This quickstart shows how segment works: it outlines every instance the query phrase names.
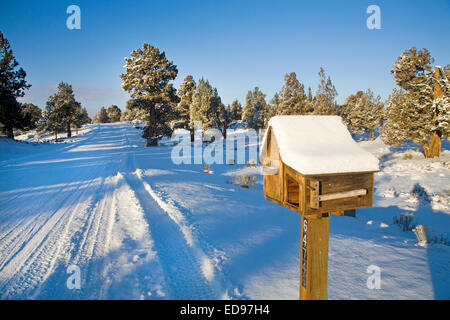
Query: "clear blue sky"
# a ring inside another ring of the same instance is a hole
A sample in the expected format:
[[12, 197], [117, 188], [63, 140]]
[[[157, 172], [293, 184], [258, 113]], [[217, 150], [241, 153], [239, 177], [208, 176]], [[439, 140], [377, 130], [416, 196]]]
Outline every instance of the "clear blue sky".
[[[282, 87], [284, 73], [295, 71], [301, 82], [316, 91], [319, 67], [323, 66], [338, 90], [338, 101], [342, 102], [351, 93], [369, 88], [386, 99], [395, 84], [389, 72], [395, 60], [404, 50], [413, 46], [429, 49], [437, 65], [450, 64], [450, 0], [421, 1], [417, 0], [365, 1], [361, 0], [329, 1], [273, 1], [251, 0], [117, 1], [42, 1], [1, 0], [0, 5], [0, 28], [9, 40], [19, 63], [27, 73], [27, 80], [33, 85], [23, 100], [32, 102], [43, 108], [47, 99], [54, 92], [58, 82], [64, 81], [73, 85], [77, 99], [87, 108], [92, 117], [101, 106], [116, 104], [123, 109], [129, 95], [122, 90], [119, 74], [123, 72], [124, 57], [146, 42], [161, 49], [178, 66], [179, 74], [173, 85], [178, 86], [187, 74], [193, 75], [196, 80], [204, 76], [217, 88], [225, 105], [237, 97], [243, 103], [247, 92], [257, 85], [266, 95], [267, 102]], [[366, 26], [367, 15], [366, 8], [373, 3], [381, 8], [381, 30], [369, 30]], [[67, 7], [76, 3], [81, 9], [81, 30], [66, 29]]]

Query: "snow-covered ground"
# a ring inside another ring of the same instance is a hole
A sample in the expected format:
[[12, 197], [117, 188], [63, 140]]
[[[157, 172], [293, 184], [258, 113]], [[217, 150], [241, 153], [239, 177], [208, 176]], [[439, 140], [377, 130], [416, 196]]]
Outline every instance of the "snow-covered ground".
[[[139, 130], [126, 123], [88, 125], [68, 143], [29, 143], [0, 140], [0, 299], [298, 299], [300, 239], [300, 216], [264, 199], [261, 168], [242, 165], [210, 165], [211, 172], [205, 173], [202, 165], [174, 164], [171, 159], [172, 146], [168, 145], [146, 149]], [[450, 246], [441, 242], [419, 247], [412, 231], [405, 232], [392, 221], [406, 211], [413, 214], [415, 224], [426, 225], [436, 239], [449, 239], [450, 223], [450, 152], [446, 149], [440, 159], [426, 160], [417, 152], [388, 147], [378, 140], [359, 144], [380, 159], [381, 169], [375, 180], [375, 204], [373, 208], [358, 210], [355, 218], [331, 216], [328, 287], [328, 298], [336, 299], [450, 299]], [[381, 290], [368, 289], [366, 285], [369, 265], [381, 267]], [[81, 289], [69, 289], [65, 283], [71, 275], [67, 268], [72, 265], [80, 267]], [[234, 183], [244, 174], [256, 177], [256, 183], [246, 189]]]

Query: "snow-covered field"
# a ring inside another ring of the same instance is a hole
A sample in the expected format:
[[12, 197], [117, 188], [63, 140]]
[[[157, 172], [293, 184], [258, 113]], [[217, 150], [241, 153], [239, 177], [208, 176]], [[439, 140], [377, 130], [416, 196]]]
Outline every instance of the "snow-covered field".
[[[171, 159], [172, 146], [145, 148], [139, 130], [126, 123], [88, 125], [67, 143], [29, 143], [0, 140], [0, 299], [298, 299], [300, 241], [300, 216], [264, 199], [261, 168], [242, 165], [210, 165], [211, 173], [204, 173], [202, 165], [175, 165]], [[375, 180], [375, 204], [373, 208], [358, 210], [355, 218], [331, 216], [328, 287], [328, 299], [450, 299], [450, 246], [441, 242], [450, 241], [450, 151], [444, 151], [440, 159], [426, 160], [418, 152], [388, 147], [377, 140], [359, 144], [380, 159], [381, 169]], [[392, 221], [405, 212], [413, 213], [415, 224], [427, 225], [431, 234], [442, 240], [424, 247], [419, 245], [412, 231], [405, 232]], [[381, 286], [379, 290], [367, 288], [367, 269], [371, 264], [381, 268]], [[80, 267], [81, 289], [68, 289], [66, 282], [71, 275], [67, 268], [72, 265]], [[256, 176], [256, 183], [247, 189], [234, 183], [241, 174]], [[443, 149], [449, 149], [446, 141]]]

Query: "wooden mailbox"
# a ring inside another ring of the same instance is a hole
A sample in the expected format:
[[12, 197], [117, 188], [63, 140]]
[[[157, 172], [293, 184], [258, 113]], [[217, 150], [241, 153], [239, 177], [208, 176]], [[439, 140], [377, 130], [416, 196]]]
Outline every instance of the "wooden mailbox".
[[345, 211], [369, 207], [373, 205], [373, 194], [374, 174], [378, 169], [378, 159], [358, 146], [349, 133], [341, 118], [337, 116], [276, 116], [270, 120], [261, 148], [260, 161], [263, 165], [264, 181], [264, 194], [266, 199], [299, 213], [302, 217], [301, 271], [300, 294], [301, 299], [326, 299], [326, 294], [328, 251], [329, 213], [343, 215]]

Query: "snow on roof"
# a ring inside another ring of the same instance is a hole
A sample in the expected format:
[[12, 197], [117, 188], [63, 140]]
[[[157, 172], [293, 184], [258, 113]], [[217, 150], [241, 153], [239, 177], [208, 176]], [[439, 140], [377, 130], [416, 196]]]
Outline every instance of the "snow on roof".
[[[275, 116], [269, 120], [268, 126], [276, 140], [280, 153], [281, 158], [284, 163], [293, 169], [304, 175], [329, 174], [357, 172], [373, 172], [379, 170], [378, 163], [378, 159], [369, 152], [360, 147], [353, 139], [342, 120], [340, 116]], [[266, 130], [262, 143], [260, 158], [261, 163], [267, 156], [267, 137], [269, 130]]]

